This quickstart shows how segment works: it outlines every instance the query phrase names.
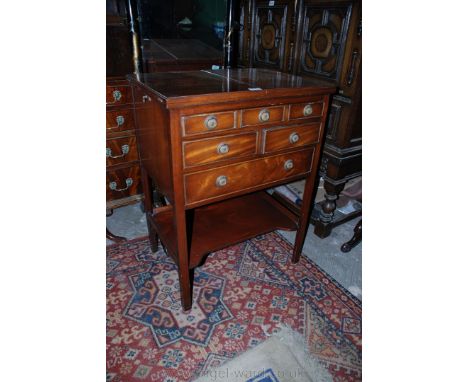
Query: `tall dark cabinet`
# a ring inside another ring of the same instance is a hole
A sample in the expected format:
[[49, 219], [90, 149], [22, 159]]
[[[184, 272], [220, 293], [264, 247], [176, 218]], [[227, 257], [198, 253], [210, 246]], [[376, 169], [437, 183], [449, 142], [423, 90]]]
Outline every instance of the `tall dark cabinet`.
[[[344, 220], [338, 218], [335, 212], [336, 206], [335, 202], [347, 181], [361, 175], [362, 142], [361, 119], [361, 0], [343, 0], [241, 0], [241, 16], [240, 47], [238, 60], [241, 66], [250, 67], [265, 67], [303, 76], [308, 76], [326, 81], [338, 88], [337, 92], [332, 99], [327, 126], [327, 132], [321, 164], [321, 175], [324, 179], [325, 200], [318, 208], [315, 224], [315, 233], [320, 237], [328, 237], [332, 228]], [[358, 215], [360, 210], [347, 216], [346, 220]]]

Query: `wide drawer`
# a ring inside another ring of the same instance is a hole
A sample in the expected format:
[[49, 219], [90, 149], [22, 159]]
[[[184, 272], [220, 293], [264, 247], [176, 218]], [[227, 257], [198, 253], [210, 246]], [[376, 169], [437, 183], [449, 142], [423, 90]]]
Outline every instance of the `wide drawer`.
[[259, 125], [269, 123], [279, 122], [283, 121], [284, 115], [284, 106], [277, 106], [273, 107], [265, 107], [250, 109], [242, 110], [241, 119], [241, 126], [248, 126]]
[[184, 134], [185, 135], [204, 133], [235, 128], [236, 124], [236, 111], [231, 111], [227, 112], [204, 114], [190, 116], [186, 116], [182, 117], [182, 123]]
[[321, 123], [313, 123], [305, 125], [288, 127], [277, 127], [264, 130], [265, 139], [264, 140], [264, 152], [268, 153], [284, 149], [304, 146], [313, 144], [319, 142], [319, 136]]
[[290, 105], [289, 120], [297, 120], [317, 117], [321, 117], [323, 113], [324, 109], [324, 101], [318, 101], [316, 102], [311, 102], [307, 103], [295, 104]]
[[213, 169], [185, 175], [185, 196], [187, 205], [202, 201], [208, 200], [219, 196], [232, 194], [243, 190], [247, 191], [259, 186], [266, 186], [271, 183], [282, 180], [287, 180], [292, 177], [304, 174], [310, 171], [314, 150], [313, 148], [292, 153], [282, 154], [225, 166]]
[[136, 136], [130, 136], [128, 137], [109, 139], [106, 142], [106, 166], [110, 166], [138, 160], [138, 153], [136, 140]]
[[231, 135], [215, 138], [209, 138], [186, 142], [183, 143], [184, 166], [186, 167], [230, 159], [239, 158], [255, 154], [257, 150], [256, 149], [257, 134], [254, 132], [238, 135]]
[[132, 94], [130, 86], [118, 85], [106, 85], [106, 106], [117, 105], [121, 105], [125, 104], [132, 103]]
[[138, 165], [119, 169], [115, 169], [107, 171], [106, 178], [106, 195], [107, 201], [114, 200], [138, 194], [140, 193], [140, 169]]
[[108, 133], [119, 132], [128, 130], [132, 130], [135, 128], [134, 124], [133, 109], [120, 109], [118, 110], [108, 110], [106, 113], [106, 132]]

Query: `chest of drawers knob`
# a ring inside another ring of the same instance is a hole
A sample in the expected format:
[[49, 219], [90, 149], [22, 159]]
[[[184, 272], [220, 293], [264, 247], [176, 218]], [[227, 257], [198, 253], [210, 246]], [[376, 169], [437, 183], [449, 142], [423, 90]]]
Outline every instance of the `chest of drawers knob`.
[[109, 157], [114, 159], [123, 157], [129, 153], [129, 145], [126, 144], [121, 146], [122, 154], [113, 156], [111, 148], [106, 148], [106, 157]]
[[217, 119], [215, 116], [207, 116], [204, 122], [205, 127], [209, 130], [211, 130], [217, 127], [218, 124]]
[[286, 160], [284, 164], [284, 169], [287, 171], [293, 169], [294, 165], [293, 160], [289, 159], [290, 160]]
[[267, 122], [270, 118], [270, 112], [266, 109], [264, 109], [259, 112], [259, 121], [263, 122]]
[[225, 143], [222, 143], [217, 146], [217, 153], [221, 155], [223, 154], [227, 154], [229, 151], [229, 145]]
[[299, 141], [300, 137], [298, 133], [294, 132], [290, 134], [289, 139], [290, 143], [293, 144], [297, 143]]
[[110, 182], [109, 184], [109, 188], [114, 191], [124, 191], [128, 189], [133, 183], [133, 179], [131, 178], [127, 178], [125, 182], [126, 182], [126, 187], [124, 188], [117, 188], [117, 183], [114, 181]]
[[303, 112], [304, 116], [309, 116], [313, 113], [313, 109], [311, 104], [309, 104], [304, 107]]
[[217, 187], [222, 187], [226, 186], [227, 182], [227, 177], [225, 176], [218, 176], [215, 183]]
[[142, 102], [144, 103], [149, 102], [151, 101], [151, 97], [147, 95], [143, 95], [142, 98]]

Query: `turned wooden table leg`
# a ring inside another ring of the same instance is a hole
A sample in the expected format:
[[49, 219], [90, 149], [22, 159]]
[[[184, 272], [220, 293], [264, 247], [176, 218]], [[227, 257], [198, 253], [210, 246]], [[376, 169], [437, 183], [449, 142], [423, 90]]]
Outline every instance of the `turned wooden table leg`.
[[362, 241], [362, 218], [356, 225], [354, 229], [354, 235], [348, 242], [344, 243], [341, 247], [341, 251], [346, 253], [347, 252], [348, 252]]
[[336, 201], [339, 195], [344, 188], [345, 183], [334, 185], [326, 181], [324, 182], [325, 196], [326, 201], [322, 204], [322, 208], [320, 212], [320, 218], [315, 224], [314, 232], [318, 237], [323, 238], [328, 237], [331, 233], [334, 214], [336, 207]]

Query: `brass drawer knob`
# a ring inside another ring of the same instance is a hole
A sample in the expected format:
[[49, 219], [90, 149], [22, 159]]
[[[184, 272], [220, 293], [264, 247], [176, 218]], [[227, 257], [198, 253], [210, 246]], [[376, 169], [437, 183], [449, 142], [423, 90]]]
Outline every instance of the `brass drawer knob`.
[[294, 132], [290, 134], [289, 139], [290, 143], [293, 144], [297, 143], [299, 141], [300, 137], [298, 134], [299, 133]]
[[114, 99], [114, 103], [115, 102], [121, 101], [120, 100], [122, 96], [121, 92], [118, 90], [114, 90], [112, 94]]
[[209, 116], [205, 119], [204, 123], [205, 127], [209, 130], [211, 130], [217, 127], [217, 118], [214, 116]]
[[119, 158], [123, 157], [127, 154], [129, 153], [129, 145], [125, 144], [126, 145], [122, 145], [121, 148], [122, 154], [113, 156], [111, 148], [106, 148], [106, 157], [116, 159], [114, 158]]
[[229, 151], [229, 145], [225, 143], [222, 143], [217, 146], [217, 153], [221, 155], [223, 154], [227, 154]]
[[109, 188], [114, 191], [124, 191], [128, 189], [133, 183], [133, 179], [131, 178], [127, 178], [125, 182], [126, 182], [126, 187], [124, 188], [117, 188], [117, 183], [113, 181], [109, 183]]
[[284, 168], [286, 171], [291, 170], [294, 166], [293, 160], [290, 159], [288, 160], [284, 163]]
[[309, 116], [313, 113], [313, 109], [311, 104], [309, 104], [304, 107], [303, 112], [304, 116]]
[[144, 103], [149, 102], [151, 101], [151, 97], [147, 95], [143, 95], [142, 98], [142, 102]]
[[270, 118], [270, 112], [266, 109], [264, 109], [260, 111], [259, 114], [258, 119], [259, 117], [259, 121], [263, 122], [267, 122]]
[[216, 180], [216, 186], [219, 187], [224, 187], [227, 183], [227, 177], [225, 176], [218, 176]]

